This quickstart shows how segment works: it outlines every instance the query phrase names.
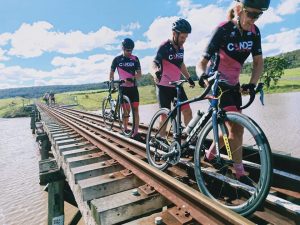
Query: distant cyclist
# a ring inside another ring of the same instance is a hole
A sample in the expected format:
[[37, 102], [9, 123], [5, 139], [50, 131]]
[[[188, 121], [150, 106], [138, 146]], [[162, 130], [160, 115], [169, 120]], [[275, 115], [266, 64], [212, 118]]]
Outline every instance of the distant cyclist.
[[[191, 87], [196, 86], [190, 75], [184, 62], [184, 50], [183, 45], [185, 42], [192, 29], [191, 26], [187, 20], [181, 18], [172, 23], [172, 39], [166, 41], [162, 43], [158, 50], [153, 63], [153, 74], [154, 80], [157, 86], [157, 91], [160, 108], [171, 108], [171, 103], [177, 95], [176, 88], [172, 85], [168, 84], [170, 82], [179, 80], [182, 73], [188, 81]], [[181, 107], [184, 118], [185, 126], [191, 120], [192, 116], [192, 112], [189, 103]], [[182, 87], [180, 101], [184, 101], [187, 100], [187, 95]], [[161, 122], [165, 120], [165, 118], [161, 118]], [[162, 133], [160, 134], [163, 136], [165, 135]]]
[[46, 92], [43, 97], [43, 101], [44, 100], [46, 105], [49, 105], [49, 92]]
[[[229, 11], [228, 20], [219, 25], [213, 35], [205, 51], [203, 58], [198, 64], [198, 68], [201, 74], [199, 84], [204, 85], [202, 77], [209, 71], [209, 63], [214, 53], [218, 53], [220, 57], [220, 61], [218, 70], [221, 74], [220, 78], [225, 80], [230, 84], [235, 86], [235, 89], [226, 90], [226, 88], [222, 88], [223, 93], [220, 100], [220, 107], [227, 111], [241, 112], [240, 107], [242, 103], [241, 93], [248, 93], [253, 91], [263, 71], [263, 61], [261, 45], [261, 36], [258, 27], [254, 24], [257, 20], [269, 6], [271, 0], [239, 0], [233, 8]], [[242, 151], [241, 147], [243, 140], [243, 128], [232, 123], [228, 123], [230, 144], [233, 148], [232, 154], [237, 178], [242, 182], [251, 185], [250, 181], [246, 175], [242, 161]], [[251, 53], [253, 60], [253, 68], [249, 83], [240, 86], [239, 81], [240, 74], [243, 64]], [[212, 162], [216, 153], [215, 146], [212, 144], [206, 155], [207, 159]]]
[[55, 105], [55, 96], [53, 91], [50, 91], [49, 96], [50, 105]]
[[[135, 120], [135, 125], [133, 134], [132, 138], [136, 140], [141, 140], [141, 136], [138, 132], [139, 126], [139, 94], [136, 79], [139, 79], [141, 76], [141, 68], [139, 60], [137, 56], [131, 55], [135, 45], [133, 41], [129, 38], [125, 38], [122, 42], [122, 48], [123, 52], [120, 56], [115, 57], [112, 63], [109, 78], [110, 80], [114, 80], [114, 73], [117, 68], [120, 80], [125, 80], [125, 83], [121, 85], [120, 89], [121, 93], [129, 97], [130, 100], [133, 105]], [[126, 130], [127, 129], [128, 118], [124, 125]]]

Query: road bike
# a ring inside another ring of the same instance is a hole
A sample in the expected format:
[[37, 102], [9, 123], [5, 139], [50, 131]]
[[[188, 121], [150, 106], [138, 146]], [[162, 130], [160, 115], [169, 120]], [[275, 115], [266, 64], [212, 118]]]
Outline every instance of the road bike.
[[[113, 81], [108, 81], [104, 82], [108, 85], [108, 95], [102, 101], [102, 114], [104, 123], [107, 129], [111, 130], [116, 120], [119, 124], [121, 131], [125, 136], [130, 137], [133, 133], [135, 122], [135, 117], [133, 107], [131, 102], [129, 98], [120, 91], [120, 85], [126, 82], [124, 80], [120, 80], [116, 81], [112, 80]], [[117, 97], [113, 98], [112, 94], [118, 92]], [[113, 84], [117, 84], [118, 88], [116, 89]]]
[[[222, 94], [221, 86], [226, 86], [227, 89], [234, 88], [220, 78], [220, 73], [216, 70], [208, 79], [208, 85], [200, 96], [194, 98], [183, 102], [179, 99], [181, 87], [186, 80], [181, 80], [169, 83], [177, 88], [177, 100], [175, 101], [173, 110], [162, 108], [156, 112], [151, 121], [148, 130], [146, 140], [146, 148], [148, 163], [157, 168], [164, 171], [170, 166], [178, 164], [184, 164], [193, 169], [193, 176], [196, 181], [200, 191], [215, 201], [232, 210], [244, 216], [248, 215], [254, 212], [264, 201], [269, 192], [272, 176], [272, 171], [271, 150], [266, 136], [262, 130], [254, 120], [243, 114], [236, 112], [227, 112], [219, 107], [219, 99]], [[181, 124], [181, 107], [186, 104], [204, 100], [209, 100], [210, 107], [206, 113], [198, 113], [191, 121], [188, 126], [184, 129]], [[233, 155], [238, 153], [242, 155], [242, 160], [246, 173], [248, 182], [244, 183], [236, 178], [236, 172], [233, 165]], [[243, 131], [243, 137], [242, 144], [235, 146], [232, 145], [231, 137], [228, 136], [228, 123], [242, 127]], [[257, 92], [263, 93], [261, 82], [256, 89], [255, 93], [251, 93], [248, 103], [241, 107], [241, 110], [249, 106], [253, 101]], [[214, 159], [210, 161], [206, 158], [205, 153], [213, 145], [216, 151]], [[161, 118], [166, 118], [163, 122]]]

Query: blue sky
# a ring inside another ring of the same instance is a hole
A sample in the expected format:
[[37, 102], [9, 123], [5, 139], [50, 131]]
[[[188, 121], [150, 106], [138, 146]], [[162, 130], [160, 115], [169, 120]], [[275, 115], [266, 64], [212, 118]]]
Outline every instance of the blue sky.
[[[189, 66], [195, 65], [200, 58], [212, 32], [219, 22], [226, 20], [226, 13], [235, 1], [229, 0], [153, 0], [149, 1], [133, 0], [122, 1], [118, 0], [103, 1], [95, 0], [76, 1], [66, 0], [28, 0], [24, 1], [8, 0], [0, 0], [0, 89], [6, 88], [61, 84], [77, 84], [101, 82], [107, 79], [112, 59], [121, 52], [120, 42], [126, 37], [132, 38], [136, 43], [134, 54], [140, 58], [143, 73], [149, 72], [150, 64], [160, 43], [171, 36], [171, 25], [173, 21], [180, 17], [187, 19], [192, 25], [193, 31], [185, 45], [185, 63]], [[262, 33], [262, 44], [264, 56], [270, 56], [300, 48], [300, 29], [299, 24], [300, 16], [299, 12], [300, 0], [272, 0], [270, 9], [256, 22]]]

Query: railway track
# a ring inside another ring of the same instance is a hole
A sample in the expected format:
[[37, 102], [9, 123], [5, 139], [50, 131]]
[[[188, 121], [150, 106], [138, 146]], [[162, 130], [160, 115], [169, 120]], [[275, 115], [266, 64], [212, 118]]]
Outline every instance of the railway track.
[[[120, 135], [117, 128], [112, 131], [107, 131], [104, 127], [100, 116], [76, 110], [61, 108], [49, 108], [42, 105], [38, 105], [43, 114], [43, 120], [47, 120], [46, 117], [57, 120], [46, 125], [47, 132], [54, 146], [54, 156], [58, 160], [66, 175], [73, 193], [79, 190], [78, 196], [74, 195], [77, 202], [81, 202], [79, 207], [87, 224], [107, 224], [106, 218], [114, 218], [113, 223], [122, 223], [133, 218], [138, 218], [141, 224], [152, 224], [161, 218], [165, 224], [251, 224], [251, 222], [261, 224], [299, 224], [299, 189], [300, 185], [299, 172], [299, 160], [283, 159], [276, 155], [273, 156], [275, 163], [274, 172], [275, 176], [273, 186], [263, 208], [256, 212], [250, 218], [244, 218], [211, 202], [207, 197], [198, 192], [196, 184], [188, 173], [193, 169], [193, 163], [186, 157], [179, 166], [172, 167], [165, 173], [155, 170], [146, 163], [145, 145]], [[140, 125], [140, 131], [145, 134], [148, 126]], [[130, 195], [132, 203], [121, 206]], [[134, 206], [134, 201], [138, 197], [144, 198], [137, 203], [138, 207]], [[141, 201], [148, 208], [141, 210]], [[113, 203], [113, 208], [108, 207], [105, 202]], [[158, 212], [163, 208], [168, 208], [162, 212]], [[130, 213], [123, 213], [126, 208]], [[122, 188], [115, 191], [115, 187]], [[282, 172], [282, 168], [288, 169]], [[124, 198], [124, 202], [118, 200]]]

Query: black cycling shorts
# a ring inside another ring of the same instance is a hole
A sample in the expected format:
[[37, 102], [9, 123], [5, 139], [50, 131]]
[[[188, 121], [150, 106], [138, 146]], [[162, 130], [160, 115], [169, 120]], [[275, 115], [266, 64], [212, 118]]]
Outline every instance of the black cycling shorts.
[[133, 105], [137, 105], [135, 104], [139, 103], [139, 93], [137, 87], [138, 86], [133, 86], [135, 87], [120, 87], [120, 91], [122, 94], [127, 96], [130, 100]]
[[227, 111], [239, 111], [242, 104], [242, 99], [241, 94], [239, 90], [240, 89], [240, 85], [238, 83], [234, 89], [230, 89], [230, 90], [221, 87], [223, 94], [222, 94], [220, 99], [219, 100], [219, 106]]
[[[177, 98], [177, 91], [175, 87], [171, 87], [165, 86], [157, 85], [157, 97], [159, 102], [160, 108], [166, 108], [171, 109], [171, 102], [175, 99], [173, 98]], [[186, 101], [188, 99], [183, 87], [179, 87], [181, 88], [181, 93], [179, 97], [180, 102]], [[181, 110], [185, 109], [185, 108], [189, 107], [189, 104], [188, 104], [181, 106]]]

